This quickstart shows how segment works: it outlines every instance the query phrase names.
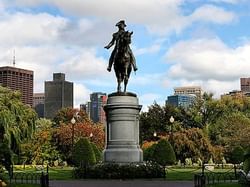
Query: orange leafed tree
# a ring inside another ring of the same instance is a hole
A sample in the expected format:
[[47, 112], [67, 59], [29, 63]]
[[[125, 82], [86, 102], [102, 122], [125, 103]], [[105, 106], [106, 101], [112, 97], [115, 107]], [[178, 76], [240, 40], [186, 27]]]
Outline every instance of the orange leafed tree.
[[[72, 148], [75, 143], [81, 138], [86, 137], [84, 138], [89, 138], [91, 142], [93, 142], [99, 149], [103, 149], [104, 147], [104, 142], [105, 138], [104, 127], [102, 124], [94, 123], [90, 120], [88, 116], [84, 111], [76, 109], [69, 108], [65, 108], [59, 111], [54, 119], [55, 125], [55, 132], [53, 138], [60, 152], [64, 155], [64, 159], [69, 159], [70, 157]], [[72, 124], [71, 120], [74, 116], [75, 122], [76, 123]]]

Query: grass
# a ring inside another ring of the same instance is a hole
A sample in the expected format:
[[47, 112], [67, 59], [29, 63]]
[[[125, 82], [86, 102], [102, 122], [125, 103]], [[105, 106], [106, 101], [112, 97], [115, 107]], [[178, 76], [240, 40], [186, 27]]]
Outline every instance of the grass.
[[73, 180], [72, 172], [72, 168], [70, 167], [66, 167], [64, 168], [50, 168], [49, 171], [49, 179], [52, 180]]
[[236, 183], [225, 183], [223, 184], [219, 184], [207, 185], [207, 187], [241, 187], [241, 185]]
[[[62, 168], [58, 167], [52, 167], [54, 168], [49, 168], [49, 179], [52, 180], [73, 180], [72, 171], [73, 168], [71, 167], [66, 167]], [[41, 173], [42, 171], [43, 170], [38, 170], [34, 168], [30, 167], [26, 167], [25, 169], [19, 167], [15, 167], [14, 172], [15, 173]], [[6, 172], [5, 174], [5, 178], [7, 179], [9, 178]], [[20, 175], [18, 176], [17, 174], [17, 179], [21, 177]], [[46, 169], [44, 171], [46, 174]]]
[[201, 169], [189, 168], [171, 168], [167, 169], [166, 179], [172, 181], [192, 181], [194, 178], [194, 174], [197, 173], [197, 174], [201, 172]]
[[[199, 168], [178, 168], [170, 167], [172, 168], [167, 168], [167, 180], [174, 181], [191, 181], [194, 179], [194, 175], [197, 173], [201, 173], [201, 169]], [[50, 180], [72, 180], [74, 179], [72, 175], [72, 167], [62, 167], [64, 168], [56, 167], [52, 167], [54, 168], [49, 168], [49, 176]], [[26, 173], [32, 173], [36, 172], [37, 173], [41, 173], [42, 171], [40, 170], [38, 170], [32, 167], [26, 167], [26, 169], [24, 169], [21, 167], [15, 167], [15, 168], [14, 172], [19, 173], [25, 172]], [[216, 169], [212, 172], [226, 172], [229, 170], [227, 169]], [[46, 172], [46, 170], [45, 168], [44, 172]]]
[[9, 187], [39, 187], [42, 185], [36, 184], [13, 184]]
[[[194, 175], [202, 172], [200, 168], [181, 168], [169, 167], [171, 168], [167, 168], [167, 170], [166, 179], [170, 181], [190, 181], [194, 180]], [[49, 168], [49, 179], [52, 180], [74, 180], [73, 176], [72, 175], [72, 167], [62, 167], [64, 168], [56, 167], [52, 167], [54, 168]], [[15, 167], [14, 173], [15, 172], [20, 173], [24, 172], [25, 173], [32, 173], [36, 172], [37, 173], [41, 173], [42, 171], [37, 169], [33, 167], [27, 167], [24, 169], [21, 167]], [[212, 172], [227, 172], [230, 170], [228, 169], [216, 169]], [[229, 172], [232, 172], [233, 174], [233, 170]], [[46, 168], [44, 171], [46, 172]]]

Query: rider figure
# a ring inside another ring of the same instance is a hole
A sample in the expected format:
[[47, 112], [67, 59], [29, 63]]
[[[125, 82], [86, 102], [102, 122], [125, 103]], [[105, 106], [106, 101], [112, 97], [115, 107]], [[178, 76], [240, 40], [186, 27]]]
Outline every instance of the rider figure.
[[[114, 61], [114, 57], [117, 51], [117, 47], [118, 47], [117, 45], [118, 41], [122, 36], [125, 31], [125, 29], [126, 25], [124, 20], [119, 21], [116, 25], [117, 26], [119, 30], [115, 33], [113, 33], [113, 37], [110, 43], [106, 46], [104, 48], [108, 49], [115, 44], [115, 46], [112, 52], [109, 60], [109, 64], [107, 68], [107, 69], [110, 73], [112, 65]], [[133, 67], [134, 71], [137, 71], [136, 61], [131, 49], [129, 48], [131, 47], [128, 47], [128, 51], [130, 55], [132, 60], [131, 59], [131, 63]]]

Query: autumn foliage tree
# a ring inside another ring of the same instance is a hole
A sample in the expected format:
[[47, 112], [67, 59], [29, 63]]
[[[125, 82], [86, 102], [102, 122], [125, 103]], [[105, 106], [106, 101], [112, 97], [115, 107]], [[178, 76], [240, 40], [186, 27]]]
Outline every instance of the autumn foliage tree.
[[[88, 117], [85, 112], [74, 109], [66, 108], [58, 112], [58, 114], [55, 119], [56, 119], [56, 123], [60, 123], [56, 125], [56, 127], [55, 132], [53, 138], [56, 144], [58, 149], [63, 156], [65, 160], [66, 160], [70, 161], [71, 157], [72, 148], [75, 143], [80, 139], [82, 138], [86, 138], [96, 145], [99, 149], [103, 149], [104, 147], [104, 141], [105, 137], [104, 130], [104, 126], [101, 124], [97, 124], [92, 122]], [[75, 120], [75, 124], [71, 124], [71, 120], [74, 116]], [[73, 143], [72, 141], [73, 138]]]
[[56, 115], [53, 120], [56, 126], [59, 126], [61, 124], [68, 124], [70, 123], [72, 118], [74, 117], [76, 121], [76, 122], [81, 123], [88, 123], [93, 124], [93, 123], [89, 118], [85, 111], [68, 107], [65, 107], [58, 111]]

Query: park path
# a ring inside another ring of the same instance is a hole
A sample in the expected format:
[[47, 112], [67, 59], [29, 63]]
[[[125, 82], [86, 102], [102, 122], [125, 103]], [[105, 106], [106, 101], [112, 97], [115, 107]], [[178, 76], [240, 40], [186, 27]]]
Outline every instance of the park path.
[[154, 180], [88, 180], [66, 181], [62, 181], [56, 180], [58, 181], [50, 181], [50, 187], [193, 187], [194, 185], [193, 181], [174, 181]]

